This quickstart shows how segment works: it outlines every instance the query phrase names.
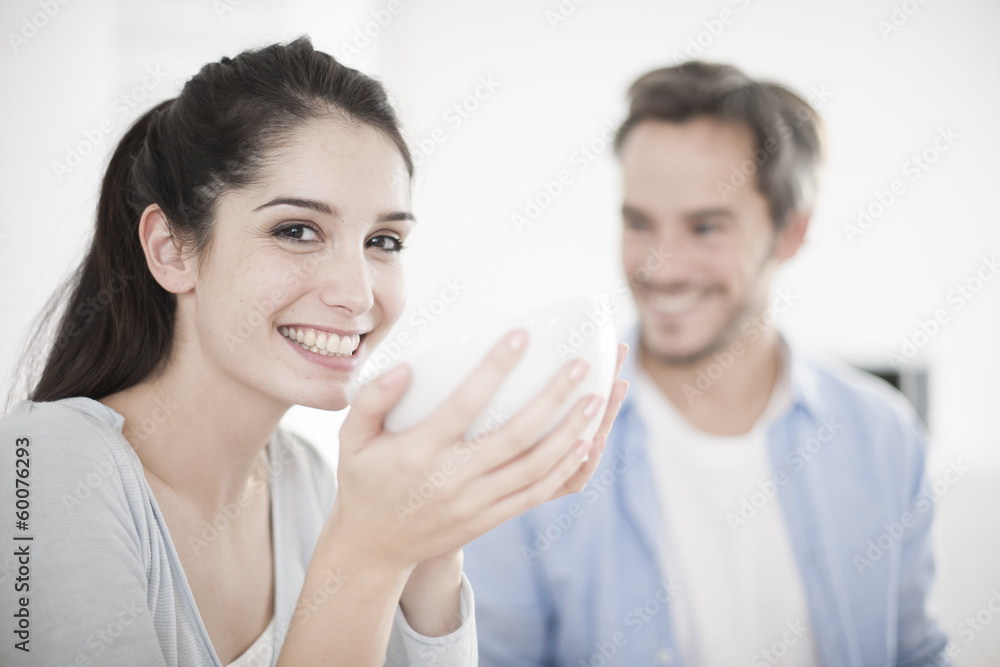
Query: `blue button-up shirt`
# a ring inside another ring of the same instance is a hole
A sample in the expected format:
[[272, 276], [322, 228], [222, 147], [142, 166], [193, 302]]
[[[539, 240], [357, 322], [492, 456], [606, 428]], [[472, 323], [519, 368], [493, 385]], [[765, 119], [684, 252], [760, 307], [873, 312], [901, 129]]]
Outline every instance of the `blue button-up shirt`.
[[[925, 479], [925, 435], [906, 399], [879, 380], [846, 366], [806, 359], [792, 349], [790, 355], [792, 400], [789, 409], [768, 429], [768, 450], [775, 488], [806, 594], [811, 633], [824, 667], [883, 665], [946, 665], [946, 638], [924, 607], [935, 574], [930, 539], [934, 493]], [[599, 467], [583, 491], [542, 505], [498, 527], [465, 547], [465, 569], [475, 590], [482, 666], [632, 667], [682, 664], [671, 622], [671, 601], [679, 586], [662, 567], [663, 524], [658, 495], [648, 457], [646, 431], [633, 401], [627, 396], [608, 441]], [[622, 377], [629, 379], [638, 360], [635, 329]], [[752, 519], [753, 505], [742, 506], [739, 519]]]

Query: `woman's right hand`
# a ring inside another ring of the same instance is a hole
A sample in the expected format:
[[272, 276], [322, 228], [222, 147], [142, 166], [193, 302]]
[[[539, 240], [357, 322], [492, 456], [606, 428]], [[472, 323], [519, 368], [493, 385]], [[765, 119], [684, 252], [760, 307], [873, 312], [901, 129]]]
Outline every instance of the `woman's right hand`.
[[584, 396], [552, 431], [542, 437], [551, 420], [589, 370], [585, 360], [570, 360], [528, 405], [496, 430], [471, 442], [462, 442], [464, 432], [489, 402], [495, 391], [523, 354], [529, 338], [523, 329], [506, 334], [456, 392], [425, 421], [397, 435], [383, 429], [384, 416], [401, 399], [411, 377], [407, 366], [399, 366], [359, 390], [341, 430], [337, 498], [326, 529], [335, 532], [338, 541], [369, 563], [407, 569], [423, 560], [459, 547], [512, 517], [553, 497], [579, 471], [588, 454], [592, 459], [586, 466], [592, 472], [599, 454], [598, 440], [588, 441], [579, 438], [603, 403], [599, 395]]

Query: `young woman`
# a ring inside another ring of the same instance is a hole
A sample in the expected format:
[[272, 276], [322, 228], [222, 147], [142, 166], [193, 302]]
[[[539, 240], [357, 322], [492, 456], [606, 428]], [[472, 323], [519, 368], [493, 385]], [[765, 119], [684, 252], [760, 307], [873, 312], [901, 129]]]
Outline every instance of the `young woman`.
[[[455, 445], [529, 343], [525, 331], [513, 331], [501, 340], [449, 401], [423, 423], [399, 435], [383, 431], [383, 418], [408, 386], [408, 369], [402, 365], [359, 389], [340, 434], [340, 460], [336, 479], [309, 444], [277, 425], [292, 404], [340, 411], [355, 371], [400, 315], [406, 295], [398, 254], [414, 224], [408, 189], [414, 166], [380, 84], [334, 61], [303, 38], [208, 64], [173, 98], [144, 114], [120, 141], [103, 181], [94, 240], [74, 282], [39, 382], [0, 422], [0, 468], [6, 476], [0, 538], [9, 557], [3, 564], [3, 664], [72, 665], [461, 665], [477, 663], [472, 591], [462, 572], [462, 544], [535, 505], [581, 488], [593, 471], [626, 387], [617, 380], [596, 439], [577, 439], [601, 402], [586, 396], [554, 431], [543, 437], [546, 425], [588, 370], [583, 361], [570, 362], [525, 409], [496, 431], [472, 457], [457, 458]], [[434, 471], [444, 471], [445, 483], [412, 515], [395, 511]]]

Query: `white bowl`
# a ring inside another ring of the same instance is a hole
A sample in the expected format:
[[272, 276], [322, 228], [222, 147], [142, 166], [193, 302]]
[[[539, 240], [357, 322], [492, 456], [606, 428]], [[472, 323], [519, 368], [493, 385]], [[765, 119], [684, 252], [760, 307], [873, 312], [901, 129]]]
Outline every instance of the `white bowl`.
[[591, 364], [588, 373], [548, 425], [546, 433], [557, 425], [585, 394], [596, 394], [603, 398], [603, 406], [580, 437], [592, 439], [600, 425], [614, 379], [617, 357], [617, 337], [611, 300], [606, 294], [564, 300], [546, 307], [486, 324], [479, 324], [460, 334], [443, 330], [432, 330], [398, 357], [398, 361], [410, 365], [413, 378], [405, 394], [387, 416], [384, 427], [393, 432], [403, 431], [425, 420], [457, 389], [505, 334], [515, 328], [522, 327], [529, 331], [528, 347], [515, 367], [505, 378], [487, 406], [465, 431], [465, 438], [478, 439], [508, 421], [541, 392], [561, 367], [570, 359], [581, 358]]

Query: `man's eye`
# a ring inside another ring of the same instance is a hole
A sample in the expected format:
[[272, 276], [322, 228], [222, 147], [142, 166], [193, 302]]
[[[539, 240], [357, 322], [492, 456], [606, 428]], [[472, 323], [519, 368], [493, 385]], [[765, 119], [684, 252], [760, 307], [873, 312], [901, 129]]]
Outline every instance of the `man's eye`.
[[318, 231], [311, 226], [301, 223], [286, 225], [278, 228], [272, 233], [275, 237], [300, 242], [306, 242], [318, 240]]
[[390, 252], [400, 252], [404, 247], [402, 239], [391, 235], [378, 235], [369, 240], [368, 245], [371, 247], [375, 247]]
[[644, 230], [648, 228], [648, 225], [644, 221], [634, 218], [630, 218], [626, 217], [624, 220], [624, 224], [626, 228], [636, 230]]
[[719, 230], [721, 225], [709, 223], [701, 223], [696, 225], [694, 229], [695, 233], [701, 235], [709, 234]]

